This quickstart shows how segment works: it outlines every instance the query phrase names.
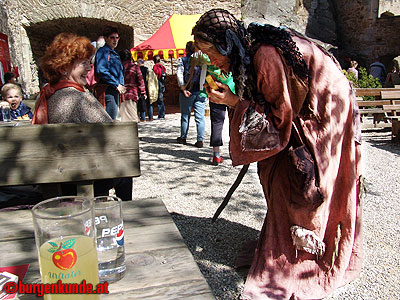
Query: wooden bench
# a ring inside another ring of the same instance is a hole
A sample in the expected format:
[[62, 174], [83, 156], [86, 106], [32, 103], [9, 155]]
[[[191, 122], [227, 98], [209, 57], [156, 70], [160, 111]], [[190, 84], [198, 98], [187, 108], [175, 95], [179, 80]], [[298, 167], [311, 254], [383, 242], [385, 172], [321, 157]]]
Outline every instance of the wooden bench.
[[61, 195], [60, 183], [72, 183], [77, 184], [78, 195], [93, 196], [93, 181], [99, 179], [140, 176], [138, 129], [136, 122], [114, 122], [112, 123], [64, 124], [33, 125], [10, 127], [0, 126], [0, 139], [2, 143], [0, 150], [0, 186], [31, 185], [40, 184], [45, 198]]
[[392, 139], [393, 141], [400, 142], [400, 104], [395, 104], [393, 105], [383, 105], [383, 110], [387, 113], [386, 118], [391, 120], [392, 128]]
[[392, 116], [396, 118], [400, 117], [400, 104], [395, 104], [393, 105], [383, 105], [383, 110], [388, 113], [390, 113], [389, 117], [390, 116]]
[[[363, 128], [368, 128], [387, 127], [392, 126], [386, 122], [380, 125], [380, 123], [383, 119], [385, 115], [385, 111], [383, 109], [383, 105], [390, 105], [392, 101], [388, 100], [380, 100], [370, 101], [358, 100], [357, 102], [359, 107], [359, 111]], [[373, 117], [373, 121], [372, 125], [367, 123], [367, 118]]]
[[[363, 129], [372, 128], [388, 128], [392, 127], [393, 118], [391, 117], [397, 115], [392, 110], [388, 109], [384, 109], [384, 106], [391, 105], [395, 105], [400, 104], [400, 100], [395, 100], [400, 98], [400, 89], [396, 88], [357, 88], [356, 91], [356, 98], [359, 108], [359, 112], [361, 117], [362, 127]], [[363, 101], [363, 96], [373, 96], [374, 100]], [[367, 120], [372, 117], [372, 124], [367, 122]]]

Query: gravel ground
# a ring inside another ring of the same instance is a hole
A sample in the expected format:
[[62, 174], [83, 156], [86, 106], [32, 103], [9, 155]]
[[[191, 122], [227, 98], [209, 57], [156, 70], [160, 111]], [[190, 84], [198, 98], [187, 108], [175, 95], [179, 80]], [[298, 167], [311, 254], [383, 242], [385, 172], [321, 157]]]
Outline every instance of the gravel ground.
[[[224, 146], [220, 149], [225, 160], [222, 165], [216, 166], [211, 165], [212, 149], [209, 145], [210, 127], [210, 119], [206, 117], [205, 147], [200, 149], [193, 147], [196, 140], [196, 130], [193, 116], [191, 121], [187, 145], [176, 144], [176, 140], [180, 132], [180, 114], [167, 114], [165, 121], [158, 121], [139, 123], [140, 152], [142, 176], [134, 179], [134, 199], [161, 198], [166, 206], [202, 272], [218, 300], [227, 300], [238, 299], [246, 277], [246, 273], [234, 269], [234, 262], [243, 242], [257, 238], [266, 212], [265, 202], [256, 172], [256, 164], [252, 164], [228, 205], [215, 223], [211, 224], [211, 218], [242, 167], [232, 167], [228, 154], [228, 127], [226, 122], [224, 129]], [[400, 217], [400, 144], [391, 144], [389, 132], [371, 132], [363, 134], [363, 153], [365, 173], [368, 190], [363, 209], [364, 249], [364, 263], [360, 278], [337, 290], [325, 299], [400, 300], [400, 294]]]

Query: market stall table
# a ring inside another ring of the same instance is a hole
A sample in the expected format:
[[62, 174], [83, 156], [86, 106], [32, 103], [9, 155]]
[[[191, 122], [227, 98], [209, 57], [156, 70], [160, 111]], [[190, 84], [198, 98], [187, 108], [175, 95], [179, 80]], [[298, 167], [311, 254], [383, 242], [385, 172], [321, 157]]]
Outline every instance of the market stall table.
[[[123, 206], [125, 237], [125, 249], [127, 269], [124, 278], [119, 281], [109, 285], [109, 295], [102, 294], [101, 299], [143, 299], [150, 300], [161, 299], [166, 300], [171, 299], [215, 299], [210, 288], [205, 280], [162, 201], [158, 199], [143, 200], [123, 202]], [[39, 283], [40, 279], [31, 212], [26, 210], [0, 212], [0, 244], [1, 262], [0, 267], [29, 264], [29, 269], [23, 281], [25, 283]], [[39, 299], [31, 295], [21, 295], [18, 299]]]

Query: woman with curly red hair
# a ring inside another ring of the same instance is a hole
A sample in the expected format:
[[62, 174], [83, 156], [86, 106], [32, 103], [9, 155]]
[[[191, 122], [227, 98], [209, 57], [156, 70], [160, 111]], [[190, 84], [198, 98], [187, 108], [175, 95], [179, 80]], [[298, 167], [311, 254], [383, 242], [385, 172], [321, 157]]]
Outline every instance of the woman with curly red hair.
[[[91, 44], [88, 38], [69, 33], [61, 33], [56, 36], [51, 44], [47, 47], [40, 64], [44, 75], [49, 83], [42, 88], [36, 107], [32, 122], [32, 124], [63, 123], [91, 123], [112, 122], [111, 118], [100, 103], [85, 87], [87, 75], [91, 68], [90, 61], [95, 52], [95, 48]], [[113, 180], [100, 180], [95, 182], [94, 188], [95, 195], [108, 195], [109, 189], [115, 187], [117, 196], [124, 200], [132, 200], [132, 178], [118, 178]], [[65, 193], [70, 193], [72, 189], [68, 189]]]
[[87, 90], [84, 87], [86, 83], [86, 77], [90, 69], [90, 58], [94, 55], [95, 49], [91, 44], [88, 38], [69, 33], [60, 33], [47, 48], [40, 64], [44, 75], [49, 83], [42, 90], [33, 119], [32, 124], [59, 123], [81, 123], [104, 122], [111, 122], [112, 120], [94, 96]]

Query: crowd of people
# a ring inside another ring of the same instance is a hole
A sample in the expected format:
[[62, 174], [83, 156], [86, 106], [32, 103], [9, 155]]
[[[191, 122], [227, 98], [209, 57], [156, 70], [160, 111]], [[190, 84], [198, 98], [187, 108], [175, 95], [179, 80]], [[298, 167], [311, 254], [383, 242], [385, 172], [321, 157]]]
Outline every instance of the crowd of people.
[[[387, 72], [387, 69], [379, 57], [367, 68], [369, 71], [369, 75], [376, 79], [382, 87], [387, 88], [393, 88], [397, 85], [400, 85], [399, 66], [399, 62], [395, 59], [392, 60], [389, 65], [390, 67], [390, 72]], [[348, 68], [344, 67], [348, 73], [352, 73], [357, 81], [359, 79], [359, 74], [358, 67], [359, 65], [357, 61], [353, 59], [348, 61]]]

